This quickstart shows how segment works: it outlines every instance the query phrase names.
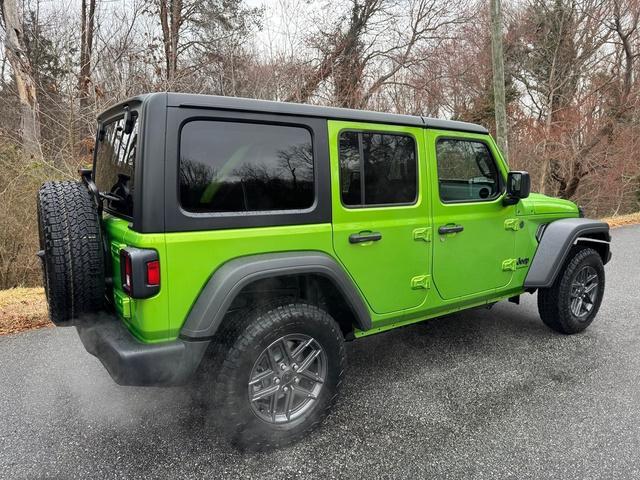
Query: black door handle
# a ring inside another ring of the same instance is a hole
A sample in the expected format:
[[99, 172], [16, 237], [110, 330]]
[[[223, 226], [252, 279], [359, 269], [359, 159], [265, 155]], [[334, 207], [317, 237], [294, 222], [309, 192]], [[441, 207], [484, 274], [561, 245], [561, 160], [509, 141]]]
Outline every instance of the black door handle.
[[464, 227], [461, 225], [446, 225], [444, 226], [440, 226], [438, 230], [438, 233], [442, 235], [452, 233], [456, 233], [460, 232], [464, 230]]
[[379, 241], [382, 237], [381, 233], [375, 232], [363, 232], [361, 233], [354, 233], [349, 236], [349, 243], [353, 244], [362, 243], [373, 241]]

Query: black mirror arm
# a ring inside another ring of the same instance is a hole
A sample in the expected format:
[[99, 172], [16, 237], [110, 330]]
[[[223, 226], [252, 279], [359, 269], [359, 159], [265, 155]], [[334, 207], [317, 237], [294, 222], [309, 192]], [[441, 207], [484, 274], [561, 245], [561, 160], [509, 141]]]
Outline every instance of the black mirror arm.
[[511, 206], [516, 204], [519, 202], [520, 198], [510, 195], [508, 193], [503, 197], [502, 204], [505, 206]]

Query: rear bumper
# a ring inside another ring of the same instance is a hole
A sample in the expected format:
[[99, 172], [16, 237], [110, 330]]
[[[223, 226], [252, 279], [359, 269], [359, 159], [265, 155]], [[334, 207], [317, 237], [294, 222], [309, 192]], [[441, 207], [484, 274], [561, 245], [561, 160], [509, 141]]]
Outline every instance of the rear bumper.
[[80, 338], [87, 351], [99, 359], [116, 383], [123, 385], [152, 386], [179, 385], [189, 380], [200, 364], [210, 341], [187, 341], [180, 339], [174, 341], [156, 344], [144, 344], [135, 339], [118, 318], [111, 315], [104, 315], [97, 319], [83, 322], [82, 326], [77, 327]]

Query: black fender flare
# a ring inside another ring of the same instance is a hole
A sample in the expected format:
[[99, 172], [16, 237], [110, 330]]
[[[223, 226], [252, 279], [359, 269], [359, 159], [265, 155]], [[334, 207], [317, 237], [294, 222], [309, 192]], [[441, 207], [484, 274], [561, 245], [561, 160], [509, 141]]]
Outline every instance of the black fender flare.
[[579, 243], [594, 243], [603, 259], [603, 263], [607, 263], [611, 257], [609, 225], [601, 221], [584, 218], [570, 218], [553, 221], [545, 227], [524, 283], [524, 288], [548, 288], [553, 284], [572, 246]]
[[365, 302], [350, 278], [336, 260], [324, 253], [309, 251], [300, 251], [253, 255], [237, 258], [226, 263], [216, 270], [202, 290], [190, 311], [180, 333], [182, 338], [197, 339], [213, 337], [234, 299], [244, 286], [257, 280], [280, 276], [311, 273], [323, 276], [331, 280], [343, 296], [354, 314], [356, 326], [363, 331], [371, 328], [371, 319]]

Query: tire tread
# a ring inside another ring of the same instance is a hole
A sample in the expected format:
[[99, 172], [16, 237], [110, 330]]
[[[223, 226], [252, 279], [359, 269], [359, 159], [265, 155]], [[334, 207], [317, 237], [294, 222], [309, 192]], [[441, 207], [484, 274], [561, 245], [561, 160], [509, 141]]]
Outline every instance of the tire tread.
[[37, 209], [40, 234], [40, 248], [44, 251], [43, 268], [45, 290], [48, 302], [50, 319], [57, 325], [66, 325], [84, 315], [98, 311], [103, 307], [105, 287], [104, 276], [104, 255], [100, 223], [97, 210], [85, 186], [79, 182], [61, 181], [44, 182], [38, 193]]
[[[346, 353], [343, 335], [337, 323], [328, 313], [314, 305], [290, 299], [277, 299], [248, 311], [238, 312], [225, 320], [217, 333], [212, 352], [212, 371], [216, 377], [212, 379], [215, 410], [222, 411], [229, 416], [220, 425], [231, 438], [232, 443], [243, 449], [260, 450], [276, 448], [294, 443], [319, 426], [326, 417], [337, 400], [346, 365]], [[239, 399], [229, 391], [240, 368], [246, 351], [258, 342], [266, 332], [276, 332], [284, 326], [291, 315], [300, 315], [321, 322], [339, 346], [337, 383], [328, 401], [321, 410], [313, 410], [313, 420], [303, 428], [285, 435], [269, 437], [257, 432], [249, 432], [242, 429], [244, 420], [240, 415], [236, 406]]]
[[[565, 334], [572, 334], [581, 332], [590, 325], [597, 313], [601, 302], [604, 289], [604, 271], [601, 257], [594, 249], [586, 247], [574, 247], [569, 255], [552, 286], [538, 291], [538, 310], [543, 323], [553, 330]], [[586, 321], [577, 322], [568, 308], [564, 305], [570, 296], [573, 274], [579, 267], [589, 261], [593, 261], [601, 274], [599, 295], [593, 310]]]

